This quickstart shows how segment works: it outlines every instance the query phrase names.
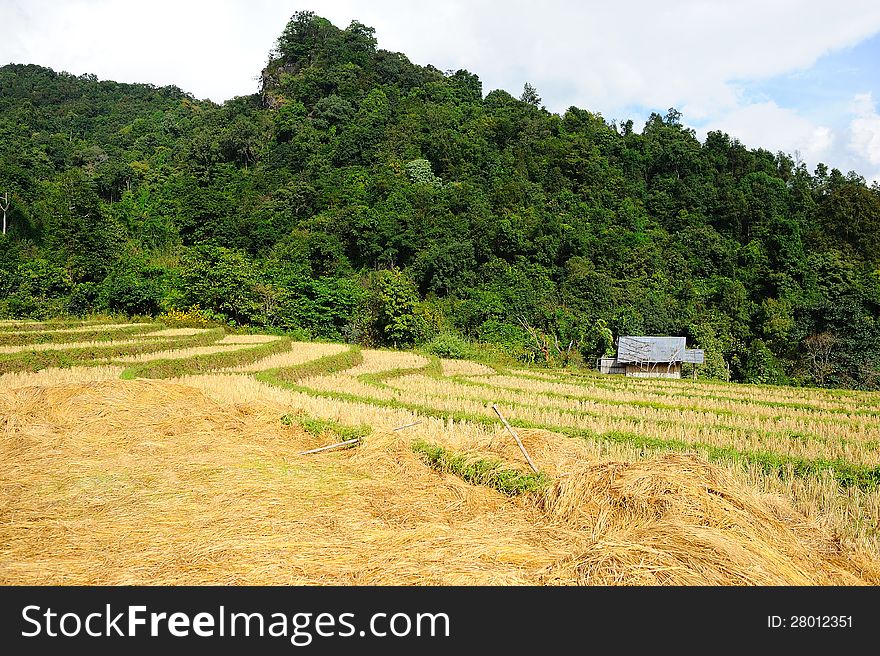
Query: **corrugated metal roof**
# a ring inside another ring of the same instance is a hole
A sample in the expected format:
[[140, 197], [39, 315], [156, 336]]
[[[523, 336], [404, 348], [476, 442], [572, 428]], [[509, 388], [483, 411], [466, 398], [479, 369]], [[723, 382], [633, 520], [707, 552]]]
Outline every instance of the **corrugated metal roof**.
[[618, 342], [618, 350], [617, 357], [618, 361], [630, 363], [641, 362], [651, 363], [656, 362], [682, 362], [686, 349], [686, 337], [650, 336], [620, 336]]
[[697, 364], [704, 364], [704, 350], [700, 349], [686, 349], [683, 355], [682, 361], [685, 362]]

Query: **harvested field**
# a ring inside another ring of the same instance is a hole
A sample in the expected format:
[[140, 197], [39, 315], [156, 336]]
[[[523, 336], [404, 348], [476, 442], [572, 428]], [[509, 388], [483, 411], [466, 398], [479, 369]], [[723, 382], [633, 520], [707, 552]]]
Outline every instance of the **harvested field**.
[[216, 345], [176, 349], [166, 350], [140, 354], [132, 356], [114, 357], [112, 361], [125, 363], [148, 362], [157, 360], [176, 359], [186, 359], [197, 356], [237, 351], [251, 347], [253, 343], [238, 344], [222, 343], [221, 339]]
[[[196, 328], [149, 332], [160, 340], [192, 337], [196, 344], [113, 356], [113, 361], [167, 364], [147, 375], [143, 364], [124, 375], [178, 376], [164, 380], [121, 380], [122, 366], [85, 366], [0, 375], [6, 393], [0, 399], [0, 584], [145, 584], [880, 585], [880, 395], [689, 381], [637, 380], [544, 370], [496, 370], [481, 363], [430, 358], [412, 353], [299, 342], [253, 362], [234, 365], [225, 353], [272, 347], [278, 336], [209, 334]], [[496, 402], [540, 470], [535, 475], [491, 408]], [[303, 456], [299, 453], [354, 435], [362, 440], [356, 447]]]
[[[115, 381], [88, 384], [18, 388], [3, 400], [3, 413], [7, 418], [0, 478], [4, 498], [0, 579], [3, 583], [112, 584], [574, 584], [582, 583], [877, 584], [880, 576], [863, 554], [846, 551], [780, 499], [745, 490], [718, 469], [694, 457], [677, 455], [636, 463], [594, 462], [573, 471], [572, 441], [540, 433], [525, 435], [529, 446], [542, 461], [555, 453], [554, 468], [567, 468], [570, 475], [535, 497], [512, 498], [429, 468], [411, 449], [411, 438], [379, 425], [361, 448], [318, 456], [299, 456], [297, 452], [320, 444], [319, 437], [278, 421], [286, 407], [265, 401], [221, 405], [188, 386], [158, 381]], [[476, 455], [511, 456], [498, 435], [469, 442]]]
[[[141, 328], [147, 328], [153, 325], [152, 323], [104, 323], [106, 324], [89, 325], [85, 325], [69, 328], [63, 328], [40, 330], [39, 332], [45, 334], [74, 334], [99, 330], [111, 332], [115, 330]], [[29, 334], [35, 332], [31, 330], [14, 331], [6, 331], [6, 334]]]
[[0, 346], [0, 354], [7, 354], [29, 352], [81, 349], [104, 348], [126, 346], [142, 342], [142, 339], [125, 339], [119, 340], [77, 342], [47, 343], [31, 344], [20, 346]]
[[441, 372], [445, 376], [482, 376], [495, 374], [494, 370], [487, 366], [482, 364], [465, 360], [440, 359]]
[[198, 328], [169, 328], [157, 330], [144, 335], [148, 337], [162, 337], [166, 338], [171, 337], [179, 337], [200, 335], [210, 332], [212, 329]]
[[264, 335], [255, 334], [251, 335], [228, 335], [224, 337], [217, 342], [219, 344], [263, 344], [277, 341], [281, 338], [273, 335]]
[[17, 387], [34, 386], [51, 386], [70, 383], [82, 383], [118, 379], [124, 367], [106, 365], [104, 366], [60, 368], [49, 368], [36, 372], [14, 372], [0, 375], [0, 386], [4, 390]]
[[272, 355], [253, 363], [230, 368], [223, 369], [224, 372], [256, 372], [283, 367], [291, 367], [324, 357], [341, 353], [347, 350], [346, 346], [338, 344], [331, 344], [300, 342], [292, 342], [290, 351]]
[[402, 352], [366, 349], [362, 351], [363, 359], [362, 363], [344, 372], [346, 378], [360, 376], [364, 374], [373, 374], [400, 369], [415, 369], [427, 366], [431, 362], [428, 358], [415, 354]]

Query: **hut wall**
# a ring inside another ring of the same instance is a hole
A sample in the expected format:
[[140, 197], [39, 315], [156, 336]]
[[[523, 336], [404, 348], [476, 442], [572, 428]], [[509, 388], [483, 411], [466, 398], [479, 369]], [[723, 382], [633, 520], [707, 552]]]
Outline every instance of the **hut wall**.
[[681, 363], [656, 363], [649, 365], [626, 364], [625, 375], [629, 377], [676, 378], [681, 378]]

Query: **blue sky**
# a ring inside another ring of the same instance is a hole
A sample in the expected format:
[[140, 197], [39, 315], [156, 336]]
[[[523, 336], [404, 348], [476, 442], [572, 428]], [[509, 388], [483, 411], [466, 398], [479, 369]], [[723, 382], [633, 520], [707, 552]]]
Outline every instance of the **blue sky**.
[[[869, 142], [864, 144], [865, 139], [880, 139], [880, 132], [870, 130], [880, 127], [877, 121], [877, 104], [880, 99], [880, 34], [876, 34], [852, 46], [833, 51], [820, 57], [812, 66], [763, 79], [731, 81], [740, 89], [742, 105], [767, 107], [772, 104], [796, 117], [802, 118], [816, 129], [827, 128], [829, 139], [827, 148], [814, 153], [809, 152], [809, 143], [793, 143], [786, 151], [793, 155], [796, 149], [813, 164], [821, 160], [846, 172], [852, 169], [870, 179], [880, 178], [880, 154], [877, 143], [871, 151]], [[719, 117], [707, 117], [701, 120], [690, 120], [689, 124], [703, 134], [720, 123]], [[772, 139], [756, 130], [763, 138], [749, 146], [766, 146]], [[861, 135], [862, 139], [853, 143], [853, 137]]]
[[831, 120], [849, 107], [847, 99], [856, 93], [871, 92], [880, 93], [880, 34], [870, 37], [858, 44], [823, 56], [809, 70], [795, 71], [765, 80], [742, 81], [749, 96], [754, 100], [773, 99], [781, 105], [814, 112], [820, 120]]
[[535, 85], [547, 109], [560, 113], [573, 104], [612, 119], [633, 119], [638, 130], [650, 112], [677, 107], [702, 139], [709, 130], [720, 129], [750, 146], [799, 155], [812, 171], [819, 160], [844, 172], [855, 170], [869, 180], [880, 180], [880, 3], [876, 0], [677, 0], [629, 0], [625, 3], [563, 0], [446, 0], [430, 3], [401, 0], [154, 0], [148, 4], [117, 0], [0, 0], [0, 24], [4, 25], [0, 62], [35, 63], [78, 74], [93, 73], [102, 79], [176, 85], [200, 97], [218, 101], [255, 92], [268, 51], [294, 11], [311, 9], [343, 28], [355, 19], [375, 28], [380, 47], [407, 54], [417, 64], [432, 64], [443, 70], [465, 68], [481, 76], [485, 93], [498, 87], [518, 96], [525, 81]]

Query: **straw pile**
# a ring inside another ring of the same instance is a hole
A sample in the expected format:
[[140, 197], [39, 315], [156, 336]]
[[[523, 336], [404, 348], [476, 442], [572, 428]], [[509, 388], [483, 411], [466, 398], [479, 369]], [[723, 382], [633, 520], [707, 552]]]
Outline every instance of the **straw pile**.
[[[880, 584], [876, 563], [848, 551], [781, 501], [743, 488], [722, 471], [692, 456], [669, 456], [637, 463], [601, 462], [582, 443], [542, 431], [523, 431], [525, 446], [554, 483], [543, 494], [512, 498], [428, 468], [411, 450], [412, 438], [442, 439], [437, 421], [393, 433], [392, 426], [377, 426], [361, 447], [306, 456], [298, 453], [331, 440], [282, 423], [279, 418], [295, 409], [268, 400], [221, 404], [192, 387], [163, 381], [113, 381], [10, 389], [0, 401], [0, 584], [682, 584]], [[445, 447], [492, 455], [514, 466], [523, 459], [501, 432], [493, 436], [450, 438]]]

